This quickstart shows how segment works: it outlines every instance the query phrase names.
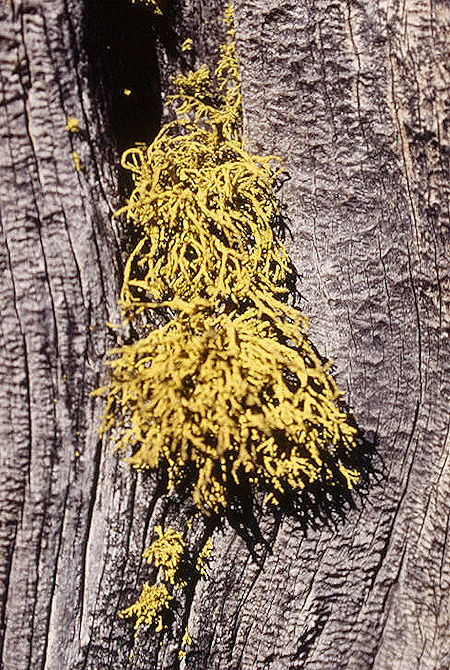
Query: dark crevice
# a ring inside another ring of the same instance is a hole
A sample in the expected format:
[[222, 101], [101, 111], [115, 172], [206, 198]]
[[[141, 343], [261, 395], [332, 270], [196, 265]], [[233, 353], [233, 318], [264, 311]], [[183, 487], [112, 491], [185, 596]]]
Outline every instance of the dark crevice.
[[90, 89], [93, 93], [98, 92], [99, 101], [106, 103], [107, 119], [109, 127], [108, 142], [112, 140], [120, 153], [140, 142], [149, 144], [158, 132], [160, 127], [162, 108], [156, 45], [155, 17], [150, 10], [141, 4], [133, 4], [128, 0], [91, 0], [86, 2], [85, 17], [85, 44], [89, 59], [89, 79]]

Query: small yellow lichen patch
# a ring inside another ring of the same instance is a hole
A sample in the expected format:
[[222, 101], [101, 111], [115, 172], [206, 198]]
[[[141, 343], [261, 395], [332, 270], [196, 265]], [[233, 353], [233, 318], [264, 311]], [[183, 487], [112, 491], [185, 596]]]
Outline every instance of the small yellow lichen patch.
[[144, 624], [153, 627], [157, 633], [163, 629], [163, 619], [168, 610], [173, 597], [169, 592], [165, 584], [151, 585], [146, 581], [143, 586], [142, 591], [137, 602], [125, 609], [121, 610], [118, 616], [125, 618], [136, 617], [134, 628], [136, 632], [140, 625]]
[[192, 639], [187, 628], [186, 627], [182, 640], [182, 647], [184, 647], [184, 649], [180, 649], [178, 653], [178, 658], [181, 660], [185, 659], [187, 655], [186, 647], [191, 645], [192, 643]]
[[82, 167], [81, 159], [80, 158], [76, 151], [74, 151], [73, 150], [72, 155], [74, 161], [75, 167], [78, 172], [81, 171]]
[[124, 88], [123, 90], [123, 94], [128, 97], [131, 95], [131, 90], [127, 88]]
[[209, 537], [200, 551], [197, 558], [196, 565], [196, 569], [202, 576], [206, 575], [206, 565], [209, 558], [212, 552], [213, 545], [212, 544], [212, 539], [213, 538]]
[[186, 627], [182, 640], [182, 644], [187, 646], [192, 644], [192, 639], [187, 628]]
[[359, 479], [360, 475], [359, 471], [354, 469], [349, 469], [340, 464], [339, 469], [341, 473], [345, 478], [348, 488], [351, 489], [356, 485]]
[[158, 0], [131, 0], [132, 2], [133, 3], [140, 2], [140, 3], [148, 6], [153, 10], [155, 14], [160, 15], [164, 14], [163, 13], [157, 1]]
[[80, 123], [79, 119], [74, 117], [68, 116], [66, 120], [66, 124], [65, 129], [69, 132], [74, 133], [78, 133], [80, 130]]
[[187, 52], [191, 51], [193, 47], [193, 43], [191, 38], [187, 38], [183, 43], [181, 47], [181, 49], [183, 52]]
[[164, 531], [161, 526], [157, 526], [153, 529], [159, 537], [143, 552], [143, 557], [147, 559], [148, 563], [152, 564], [161, 569], [164, 579], [172, 584], [181, 585], [183, 584], [176, 580], [180, 566], [180, 562], [186, 546], [181, 533], [169, 527]]

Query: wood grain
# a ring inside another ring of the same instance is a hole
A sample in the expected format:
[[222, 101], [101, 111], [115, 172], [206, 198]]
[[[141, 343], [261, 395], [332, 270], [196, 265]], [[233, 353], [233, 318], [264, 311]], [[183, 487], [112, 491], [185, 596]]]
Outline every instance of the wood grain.
[[[301, 275], [302, 309], [309, 316], [312, 342], [335, 363], [337, 378], [363, 429], [377, 433], [384, 475], [336, 528], [321, 526], [305, 535], [296, 519], [262, 515], [261, 528], [274, 546], [256, 563], [243, 540], [227, 524], [214, 534], [214, 554], [207, 579], [200, 580], [174, 625], [178, 635], [186, 619], [194, 643], [183, 667], [193, 670], [445, 670], [450, 666], [449, 463], [449, 355], [448, 60], [448, 19], [443, 2], [379, 2], [240, 0], [236, 4], [236, 33], [242, 75], [246, 142], [251, 151], [281, 155], [290, 177], [279, 193], [293, 228], [286, 243]], [[151, 574], [140, 558], [155, 525], [186, 513], [158, 490], [155, 476], [137, 476], [96, 436], [102, 403], [88, 395], [104, 378], [104, 355], [120, 336], [105, 323], [118, 321], [117, 299], [125, 237], [110, 216], [121, 201], [113, 106], [108, 91], [113, 75], [95, 63], [87, 45], [84, 3], [73, 0], [15, 0], [0, 3], [0, 298], [1, 310], [0, 349], [0, 565], [1, 669], [6, 670], [171, 670], [178, 666], [176, 639], [142, 630], [135, 640], [130, 623], [117, 617], [119, 610], [133, 601]], [[171, 23], [148, 27], [158, 38], [159, 77], [164, 98], [174, 71], [214, 60], [223, 37], [221, 1], [183, 0], [172, 8]], [[80, 118], [80, 134], [65, 131], [66, 115]], [[192, 56], [182, 55], [179, 46], [189, 36], [197, 46]], [[82, 171], [75, 170], [72, 151], [80, 155]], [[146, 116], [139, 110], [140, 133]]]

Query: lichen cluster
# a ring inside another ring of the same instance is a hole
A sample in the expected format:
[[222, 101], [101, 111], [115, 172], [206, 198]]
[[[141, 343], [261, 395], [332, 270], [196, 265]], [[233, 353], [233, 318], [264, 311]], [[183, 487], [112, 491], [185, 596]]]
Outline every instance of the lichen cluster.
[[282, 323], [282, 328], [274, 321], [260, 318], [256, 307], [240, 313], [205, 314], [203, 310], [182, 312], [163, 327], [151, 332], [137, 343], [121, 349], [119, 357], [112, 363], [113, 379], [109, 402], [127, 403], [128, 426], [122, 429], [119, 445], [137, 445], [137, 452], [127, 460], [136, 468], [156, 468], [162, 460], [167, 466], [169, 489], [192, 483], [194, 501], [201, 510], [219, 512], [227, 503], [227, 490], [231, 482], [238, 487], [243, 478], [264, 489], [274, 501], [288, 488], [300, 488], [321, 477], [325, 468], [342, 482], [351, 485], [354, 474], [339, 463], [334, 454], [337, 448], [351, 448], [355, 427], [336, 403], [338, 392], [333, 378], [320, 363], [316, 354], [297, 324]]
[[[228, 42], [224, 45], [214, 74], [204, 66], [174, 79], [176, 93], [169, 99], [176, 112], [176, 120], [165, 125], [149, 148], [135, 147], [123, 153], [122, 165], [133, 173], [134, 189], [127, 204], [122, 210], [140, 237], [126, 264], [120, 301], [126, 318], [139, 324], [143, 336], [137, 341], [113, 351], [111, 384], [102, 390], [108, 398], [101, 431], [113, 430], [120, 448], [133, 450], [129, 462], [138, 469], [164, 467], [169, 489], [191, 489], [195, 503], [202, 512], [220, 514], [228, 505], [231, 490], [244, 486], [265, 490], [268, 500], [275, 504], [292, 491], [301, 490], [317, 480], [350, 488], [358, 478], [358, 472], [343, 465], [354, 446], [357, 430], [352, 416], [346, 410], [328, 364], [324, 363], [306, 337], [306, 318], [288, 302], [293, 273], [290, 258], [272, 226], [280, 212], [272, 190], [280, 169], [274, 157], [249, 155], [242, 140], [241, 97], [231, 9], [227, 9]], [[166, 321], [162, 328], [151, 328], [154, 313]]]
[[[182, 533], [169, 526], [164, 531], [161, 526], [157, 526], [153, 529], [157, 537], [145, 551], [141, 554], [149, 563], [159, 569], [159, 581], [153, 585], [145, 581], [140, 595], [135, 603], [119, 612], [121, 618], [135, 618], [135, 632], [143, 624], [152, 628], [157, 632], [163, 630], [166, 620], [169, 616], [171, 603], [188, 584], [186, 578], [189, 572], [197, 573], [197, 577], [206, 576], [206, 564], [212, 549], [212, 540], [209, 536], [195, 559], [189, 555]], [[187, 629], [181, 644], [186, 647], [192, 642]]]
[[156, 632], [160, 632], [163, 628], [164, 615], [169, 611], [170, 604], [173, 597], [169, 592], [165, 583], [155, 584], [150, 585], [148, 582], [145, 582], [138, 600], [129, 607], [121, 611], [119, 614], [122, 618], [136, 617], [134, 628], [137, 631], [142, 624], [147, 625], [154, 628]]
[[[288, 254], [274, 230], [281, 218], [274, 190], [281, 170], [278, 158], [248, 154], [243, 144], [241, 98], [232, 9], [226, 9], [228, 39], [222, 50], [214, 73], [204, 66], [174, 79], [176, 92], [168, 99], [176, 118], [164, 126], [150, 147], [133, 146], [122, 155], [122, 165], [133, 174], [134, 189], [127, 203], [117, 214], [125, 214], [137, 240], [126, 262], [120, 300], [125, 320], [133, 325], [140, 338], [111, 352], [109, 384], [96, 392], [107, 397], [100, 434], [109, 431], [134, 468], [164, 470], [168, 489], [191, 493], [199, 514], [208, 516], [225, 514], [252, 490], [263, 490], [271, 504], [278, 504], [303, 491], [310, 493], [322, 485], [350, 490], [358, 480], [359, 471], [350, 465], [357, 441], [357, 427], [332, 376], [329, 363], [324, 361], [307, 338], [307, 319], [291, 304], [296, 275]], [[121, 617], [134, 619], [136, 632], [143, 623], [158, 632], [166, 626], [176, 602], [204, 576], [212, 548], [211, 529], [198, 552], [189, 551], [182, 532], [170, 527], [155, 526], [156, 537], [142, 555], [158, 572], [155, 584], [145, 582], [137, 602], [119, 612]], [[184, 659], [191, 639], [186, 628], [177, 656]], [[157, 0], [136, 0], [161, 13]], [[191, 50], [192, 39], [185, 40], [181, 50]]]
[[201, 576], [205, 576], [207, 572], [206, 568], [208, 560], [210, 557], [213, 549], [212, 538], [208, 537], [204, 545], [198, 554], [196, 562], [196, 569]]
[[180, 579], [179, 573], [181, 560], [185, 551], [186, 546], [181, 533], [170, 527], [164, 532], [161, 526], [156, 526], [153, 530], [157, 533], [158, 537], [143, 553], [143, 557], [147, 559], [148, 563], [152, 564], [161, 569], [164, 580], [173, 585], [183, 583]]

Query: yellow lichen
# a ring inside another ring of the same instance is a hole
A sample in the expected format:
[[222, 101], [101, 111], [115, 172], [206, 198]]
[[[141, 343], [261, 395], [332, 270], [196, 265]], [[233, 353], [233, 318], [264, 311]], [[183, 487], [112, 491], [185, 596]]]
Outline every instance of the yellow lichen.
[[223, 47], [214, 80], [205, 66], [174, 79], [178, 92], [170, 98], [177, 107], [178, 120], [165, 125], [153, 143], [146, 149], [140, 146], [129, 149], [123, 155], [121, 165], [132, 172], [135, 187], [126, 207], [121, 210], [142, 233], [142, 238], [131, 253], [125, 267], [121, 301], [125, 314], [135, 315], [155, 306], [155, 301], [169, 302], [181, 299], [190, 302], [205, 298], [219, 310], [222, 302], [251, 304], [271, 316], [290, 313], [284, 301], [288, 292], [287, 283], [292, 276], [292, 264], [280, 240], [274, 234], [270, 223], [280, 214], [271, 188], [280, 171], [272, 168], [274, 157], [253, 156], [244, 150], [241, 135], [241, 102], [235, 46], [233, 42]]
[[67, 116], [65, 129], [69, 132], [74, 133], [78, 133], [80, 130], [80, 123], [79, 119], [75, 117]]
[[164, 531], [161, 526], [157, 526], [153, 529], [159, 537], [143, 552], [143, 557], [147, 559], [148, 563], [152, 564], [161, 569], [164, 579], [174, 585], [180, 586], [184, 584], [179, 578], [178, 574], [180, 566], [180, 562], [185, 550], [185, 543], [181, 533], [169, 527]]
[[74, 162], [77, 173], [78, 172], [82, 170], [82, 165], [81, 160], [77, 152], [74, 150], [73, 152], [72, 150], [72, 155]]
[[212, 552], [213, 545], [212, 544], [212, 537], [208, 537], [204, 545], [200, 551], [197, 558], [196, 565], [196, 569], [202, 576], [206, 575], [206, 565], [210, 556]]
[[176, 109], [177, 119], [165, 125], [150, 147], [137, 146], [123, 153], [122, 165], [132, 172], [135, 187], [127, 204], [122, 210], [141, 237], [126, 262], [121, 298], [123, 312], [129, 320], [140, 318], [148, 327], [154, 310], [167, 319], [164, 326], [113, 352], [111, 382], [103, 391], [108, 396], [101, 432], [114, 429], [119, 447], [133, 450], [128, 462], [137, 468], [166, 468], [169, 489], [190, 486], [196, 506], [205, 513], [220, 513], [227, 507], [230, 492], [249, 485], [263, 490], [275, 505], [293, 490], [300, 490], [317, 481], [353, 488], [359, 473], [345, 466], [349, 452], [355, 447], [357, 431], [353, 418], [342, 405], [342, 397], [329, 370], [306, 337], [306, 318], [287, 302], [293, 271], [288, 254], [271, 227], [280, 214], [272, 189], [279, 172], [273, 157], [252, 156], [245, 150], [242, 137], [241, 97], [231, 8], [227, 12], [229, 42], [222, 47], [214, 75], [205, 66], [175, 78], [176, 93], [169, 99]]
[[187, 646], [192, 644], [192, 639], [187, 628], [186, 627], [182, 640], [182, 644]]
[[[188, 135], [172, 136], [166, 126], [147, 151], [137, 148], [125, 152], [121, 163], [134, 171], [136, 186], [127, 208], [128, 219], [142, 228], [144, 235], [130, 255], [126, 264], [121, 299], [124, 311], [135, 314], [154, 306], [155, 301], [168, 301], [180, 298], [189, 302], [201, 297], [215, 304], [229, 300], [236, 302], [249, 301], [270, 314], [286, 312], [280, 299], [287, 294], [286, 281], [292, 272], [290, 260], [280, 241], [274, 235], [269, 222], [279, 213], [271, 189], [275, 175], [270, 168], [269, 159], [249, 156], [238, 143], [228, 141], [216, 146], [216, 139], [212, 131], [192, 128]], [[148, 169], [156, 169], [157, 177]]]
[[125, 419], [118, 445], [136, 447], [136, 453], [127, 460], [136, 468], [164, 466], [168, 473], [168, 487], [178, 487], [188, 476], [197, 506], [205, 512], [218, 511], [227, 505], [227, 490], [230, 484], [248, 481], [268, 491], [275, 499], [290, 488], [300, 488], [321, 477], [329, 478], [339, 470], [332, 468], [332, 451], [351, 449], [356, 429], [339, 405], [340, 394], [330, 373], [323, 365], [297, 323], [277, 322], [258, 318], [257, 309], [238, 313], [205, 315], [203, 310], [179, 316], [135, 343], [115, 350], [117, 358], [111, 362], [113, 377], [109, 388], [104, 430], [114, 425], [116, 413]]
[[181, 660], [185, 659], [187, 655], [186, 647], [191, 645], [192, 643], [192, 639], [187, 628], [186, 628], [182, 639], [182, 643], [181, 643], [184, 648], [185, 649], [180, 649], [178, 653], [178, 658]]
[[183, 43], [181, 47], [181, 49], [183, 52], [187, 52], [191, 51], [193, 47], [193, 43], [191, 38], [187, 38]]
[[163, 13], [157, 0], [131, 0], [132, 4], [139, 3], [148, 6], [152, 9], [154, 13], [158, 15], [162, 15]]
[[168, 611], [173, 596], [169, 592], [165, 583], [151, 585], [147, 582], [145, 582], [138, 600], [129, 607], [120, 611], [119, 617], [126, 618], [136, 617], [134, 628], [136, 632], [140, 625], [144, 624], [154, 628], [156, 632], [160, 632], [163, 628], [164, 616]]

